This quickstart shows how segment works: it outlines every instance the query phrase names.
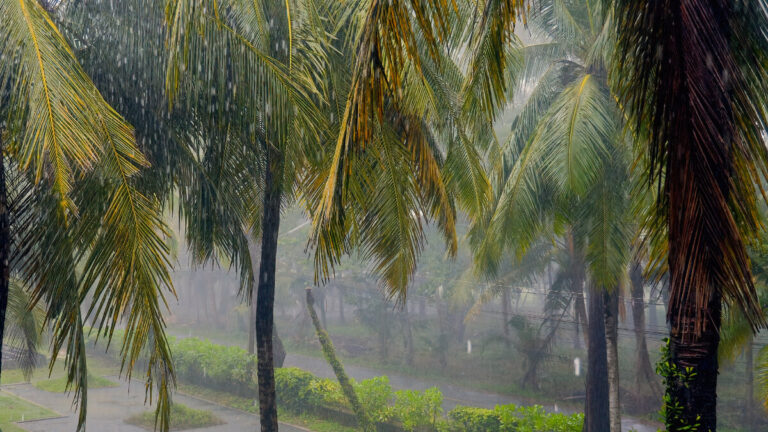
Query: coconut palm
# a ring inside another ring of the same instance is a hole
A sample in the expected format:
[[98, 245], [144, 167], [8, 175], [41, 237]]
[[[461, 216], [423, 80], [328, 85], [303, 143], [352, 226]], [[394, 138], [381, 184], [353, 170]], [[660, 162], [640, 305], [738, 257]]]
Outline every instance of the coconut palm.
[[655, 204], [656, 212], [652, 227], [657, 240], [656, 254], [666, 257], [669, 270], [669, 295], [670, 359], [678, 371], [692, 371], [686, 379], [671, 380], [667, 389], [668, 405], [676, 408], [667, 411], [667, 427], [673, 430], [698, 425], [698, 430], [716, 430], [716, 389], [718, 369], [717, 354], [723, 302], [741, 309], [754, 329], [765, 322], [758, 303], [745, 245], [760, 227], [755, 207], [758, 185], [768, 171], [768, 156], [762, 135], [766, 129], [766, 61], [768, 42], [764, 31], [768, 18], [764, 2], [692, 1], [668, 1], [644, 3], [619, 0], [615, 5], [618, 48], [615, 59], [616, 90], [634, 129], [634, 136], [648, 145], [643, 148], [647, 163], [648, 182], [659, 191]]
[[[0, 8], [0, 58], [0, 119], [0, 258], [2, 262], [0, 292], [0, 318], [4, 321], [11, 275], [31, 291], [33, 304], [43, 304], [46, 324], [52, 324], [52, 352], [66, 351], [67, 377], [80, 407], [79, 430], [85, 427], [87, 379], [83, 322], [91, 318], [99, 331], [111, 339], [112, 332], [125, 315], [125, 336], [122, 342], [123, 369], [129, 376], [141, 351], [147, 351], [148, 397], [157, 393], [158, 406], [164, 409], [161, 421], [167, 427], [168, 390], [174, 381], [162, 315], [166, 292], [172, 292], [168, 271], [167, 250], [163, 240], [166, 230], [156, 201], [137, 190], [134, 178], [148, 162], [135, 144], [133, 129], [104, 100], [74, 57], [73, 51], [46, 10], [34, 0], [1, 3]], [[52, 356], [51, 367], [58, 357]], [[57, 4], [45, 3], [51, 9]]]
[[281, 207], [288, 204], [296, 195], [298, 183], [305, 177], [328, 121], [319, 108], [324, 102], [325, 92], [340, 91], [322, 79], [320, 74], [327, 70], [323, 47], [331, 43], [331, 36], [342, 27], [338, 21], [346, 19], [337, 4], [308, 1], [283, 2], [271, 1], [255, 2], [249, 1], [203, 2], [175, 0], [168, 2], [167, 10], [169, 55], [166, 81], [168, 94], [175, 105], [178, 97], [197, 101], [213, 114], [213, 124], [221, 130], [234, 131], [242, 137], [244, 146], [257, 155], [262, 193], [260, 212], [261, 244], [256, 303], [256, 336], [261, 424], [263, 430], [278, 430], [273, 367], [273, 313], [277, 241]]
[[[588, 2], [569, 2], [543, 2], [541, 12], [531, 18], [532, 33], [543, 41], [527, 48], [527, 80], [534, 80], [535, 85], [512, 120], [510, 136], [500, 155], [502, 168], [496, 181], [496, 199], [489, 214], [478, 221], [478, 263], [490, 273], [505, 250], [525, 251], [541, 231], [562, 237], [580, 258], [582, 279], [587, 278], [589, 297], [588, 371], [585, 430], [619, 430], [620, 418], [616, 337], [618, 287], [625, 276], [631, 248], [630, 241], [634, 230], [629, 217], [630, 204], [629, 149], [620, 134], [623, 124], [619, 109], [609, 89], [605, 60], [610, 56], [611, 16], [590, 8]], [[574, 285], [575, 293], [582, 291], [582, 282]], [[607, 369], [609, 382], [600, 371]]]

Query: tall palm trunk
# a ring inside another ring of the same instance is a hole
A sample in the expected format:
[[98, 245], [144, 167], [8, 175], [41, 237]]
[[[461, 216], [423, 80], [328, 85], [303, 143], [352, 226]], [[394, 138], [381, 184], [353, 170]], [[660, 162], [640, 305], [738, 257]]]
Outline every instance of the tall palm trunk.
[[509, 294], [508, 288], [504, 288], [502, 292], [502, 299], [501, 297], [502, 307], [503, 331], [505, 343], [506, 347], [509, 348], [511, 343], [510, 338], [509, 325], [510, 327], [509, 307], [510, 303]]
[[252, 300], [254, 300], [253, 294], [254, 282], [252, 278], [249, 281], [251, 293], [252, 294], [250, 303], [248, 304], [249, 310], [249, 327], [248, 350], [249, 354], [255, 354], [256, 324], [256, 302]]
[[320, 321], [314, 307], [315, 300], [314, 300], [311, 288], [306, 288], [306, 300], [307, 308], [325, 357], [335, 374], [342, 390], [342, 392], [352, 408], [358, 420], [358, 425], [363, 431], [368, 432], [374, 431], [375, 427], [366, 413], [336, 353], [334, 347], [330, 338]]
[[668, 322], [670, 326], [669, 354], [674, 376], [667, 383], [667, 430], [682, 430], [695, 426], [697, 431], [716, 431], [716, 414], [719, 334], [723, 296], [743, 311], [753, 328], [760, 328], [765, 322], [757, 297], [745, 245], [745, 239], [756, 235], [762, 225], [755, 203], [755, 184], [762, 183], [768, 160], [762, 136], [765, 131], [764, 109], [766, 102], [764, 50], [765, 29], [768, 16], [760, 2], [737, 2], [726, 0], [668, 0], [645, 2], [618, 0], [615, 14], [619, 57], [614, 61], [621, 105], [634, 121], [637, 130], [645, 131], [641, 139], [647, 147], [650, 179], [658, 189], [656, 208], [661, 216], [652, 235], [665, 234], [669, 282]]
[[620, 380], [619, 375], [618, 342], [618, 307], [619, 303], [618, 286], [612, 290], [604, 292], [604, 316], [605, 322], [607, 373], [609, 385], [609, 398], [610, 432], [621, 432]]
[[574, 295], [575, 297], [574, 304], [576, 319], [576, 335], [574, 344], [574, 348], [580, 350], [582, 349], [581, 341], [580, 328], [584, 339], [584, 343], [588, 345], [588, 322], [585, 302], [583, 280], [573, 285]]
[[10, 245], [10, 223], [7, 192], [6, 185], [2, 136], [0, 136], [0, 375], [2, 372], [2, 358], [4, 330], [8, 300], [10, 269], [9, 265]]
[[588, 298], [589, 313], [588, 362], [586, 389], [584, 432], [605, 432], [610, 430], [609, 413], [609, 384], [607, 378], [607, 365], [603, 294], [598, 287], [590, 284], [590, 292]]
[[666, 424], [669, 430], [682, 430], [687, 426], [699, 423], [698, 431], [716, 431], [717, 388], [719, 331], [721, 322], [721, 297], [718, 292], [713, 292], [706, 309], [708, 317], [705, 321], [704, 328], [698, 336], [693, 328], [701, 319], [694, 304], [685, 304], [675, 312], [669, 313], [670, 327], [670, 355], [672, 363], [682, 372], [689, 368], [694, 373], [687, 378], [669, 379], [667, 392], [672, 401], [680, 404], [680, 410], [667, 410]]
[[645, 323], [644, 286], [641, 264], [633, 261], [630, 271], [631, 294], [632, 300], [632, 314], [634, 327], [636, 347], [635, 373], [634, 382], [636, 391], [646, 388], [648, 395], [659, 395], [662, 391], [650, 361], [645, 332], [646, 328]]
[[274, 321], [273, 310], [274, 304], [277, 245], [278, 239], [282, 193], [283, 167], [283, 155], [271, 146], [267, 146], [267, 167], [265, 177], [265, 185], [262, 228], [261, 260], [259, 268], [259, 279], [257, 291], [256, 322], [256, 333], [258, 368], [258, 378], [260, 413], [261, 431], [266, 432], [278, 431], [277, 409], [274, 370], [274, 350], [273, 343]]

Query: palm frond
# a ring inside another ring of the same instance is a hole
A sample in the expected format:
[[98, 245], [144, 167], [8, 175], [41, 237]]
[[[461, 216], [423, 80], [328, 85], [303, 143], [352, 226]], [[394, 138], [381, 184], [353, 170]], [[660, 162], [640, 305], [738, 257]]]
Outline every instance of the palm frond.
[[0, 25], [0, 54], [5, 59], [0, 66], [0, 83], [10, 83], [13, 89], [10, 95], [8, 127], [14, 143], [13, 150], [22, 166], [33, 168], [36, 182], [44, 178], [44, 171], [50, 171], [53, 188], [58, 194], [62, 209], [71, 213], [78, 212], [70, 196], [76, 171], [90, 170], [99, 160], [110, 135], [119, 137], [122, 146], [118, 149], [124, 158], [130, 158], [134, 164], [141, 165], [145, 162], [133, 141], [131, 129], [102, 98], [77, 61], [70, 47], [46, 12], [35, 0], [2, 2], [0, 13], [4, 17]]

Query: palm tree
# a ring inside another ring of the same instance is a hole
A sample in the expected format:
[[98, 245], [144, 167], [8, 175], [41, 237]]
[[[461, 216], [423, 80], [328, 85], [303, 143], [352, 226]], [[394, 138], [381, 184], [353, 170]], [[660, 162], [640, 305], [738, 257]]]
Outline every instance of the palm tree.
[[[259, 174], [258, 184], [263, 185], [259, 219], [261, 241], [256, 303], [256, 344], [258, 360], [259, 399], [262, 430], [278, 430], [273, 365], [273, 312], [278, 235], [281, 208], [297, 195], [299, 182], [305, 178], [327, 122], [318, 107], [323, 104], [324, 92], [339, 91], [333, 84], [327, 85], [320, 74], [327, 69], [324, 53], [319, 48], [330, 44], [331, 33], [325, 26], [337, 31], [342, 27], [334, 18], [345, 19], [338, 5], [304, 0], [287, 2], [267, 1], [205, 1], [172, 0], [168, 2], [167, 13], [170, 54], [168, 60], [167, 89], [173, 103], [179, 103], [177, 97], [200, 101], [200, 105], [213, 113], [212, 123], [221, 130], [229, 130], [242, 137], [244, 146], [257, 155]], [[322, 12], [328, 19], [320, 19]]]
[[[618, 106], [611, 94], [605, 72], [613, 28], [610, 14], [602, 14], [600, 9], [590, 9], [588, 2], [565, 3], [554, 1], [542, 3], [542, 11], [531, 19], [533, 31], [543, 33], [540, 39], [545, 41], [527, 47], [526, 75], [520, 85], [536, 83], [511, 122], [511, 135], [499, 155], [502, 168], [496, 181], [496, 198], [490, 213], [477, 221], [480, 241], [476, 244], [479, 263], [490, 271], [505, 249], [525, 251], [542, 230], [552, 237], [562, 236], [579, 265], [582, 280], [588, 277], [589, 320], [587, 392], [585, 430], [620, 430], [620, 420], [617, 341], [618, 287], [626, 272], [634, 227], [629, 222], [630, 199], [629, 150], [620, 133], [623, 125]], [[581, 293], [583, 281], [573, 284], [576, 293]]]
[[685, 1], [636, 2], [617, 0], [615, 10], [618, 48], [615, 58], [616, 87], [619, 99], [631, 121], [634, 137], [641, 142], [647, 165], [648, 182], [659, 191], [655, 204], [656, 211], [651, 225], [657, 246], [656, 256], [665, 256], [669, 271], [669, 300], [670, 348], [671, 362], [678, 371], [690, 371], [685, 379], [672, 380], [667, 388], [668, 406], [667, 427], [672, 430], [698, 425], [698, 430], [716, 430], [716, 390], [718, 369], [717, 354], [723, 301], [742, 310], [753, 328], [765, 324], [757, 299], [745, 245], [761, 227], [755, 207], [758, 185], [768, 171], [768, 156], [762, 135], [766, 129], [766, 61], [768, 42], [764, 31], [768, 18], [763, 2]]
[[[51, 324], [53, 353], [66, 349], [67, 376], [80, 406], [79, 429], [85, 428], [87, 376], [83, 322], [90, 317], [109, 340], [122, 315], [127, 317], [122, 353], [124, 370], [129, 377], [140, 354], [145, 350], [149, 353], [147, 363], [148, 397], [157, 391], [160, 424], [168, 429], [169, 389], [174, 380], [162, 315], [166, 292], [173, 293], [168, 272], [167, 249], [162, 238], [167, 232], [156, 201], [136, 189], [134, 178], [148, 163], [135, 144], [132, 127], [106, 103], [75, 58], [71, 48], [42, 5], [33, 0], [0, 3], [0, 55], [4, 60], [0, 65], [0, 160], [0, 251], [2, 282], [0, 286], [0, 318], [5, 319], [10, 276], [31, 290], [33, 304], [41, 303], [45, 309], [45, 322]], [[81, 315], [81, 306], [87, 306], [85, 315]], [[51, 10], [56, 4], [45, 3]]]
[[[442, 46], [448, 46], [448, 53], [464, 52], [469, 67], [464, 86], [462, 112], [468, 119], [464, 123], [493, 121], [510, 96], [509, 75], [514, 76], [519, 61], [513, 31], [516, 22], [525, 22], [524, 2], [497, 0], [490, 0], [472, 5], [461, 3], [455, 16], [445, 1], [371, 1], [356, 43], [356, 56], [350, 91], [330, 172], [315, 219], [315, 225], [333, 224], [344, 226], [343, 215], [351, 206], [346, 200], [354, 188], [347, 186], [358, 182], [354, 162], [364, 150], [384, 147], [375, 140], [375, 127], [386, 113], [403, 108], [405, 73], [410, 65], [417, 65], [416, 71], [439, 56]], [[559, 92], [549, 93], [546, 105], [553, 104], [550, 126], [536, 129], [539, 144], [518, 158], [523, 162], [501, 177], [528, 178], [528, 182], [509, 181], [498, 199], [504, 209], [510, 196], [521, 197], [520, 189], [540, 187], [531, 159], [548, 159], [545, 154], [556, 155], [549, 158], [550, 170], [544, 171], [552, 180], [551, 186], [572, 190], [567, 196], [585, 201], [591, 185], [601, 178], [604, 203], [615, 189], [606, 183], [608, 178], [599, 161], [611, 160], [608, 143], [616, 141], [621, 122], [606, 84], [605, 62], [611, 34], [609, 16], [601, 14], [602, 8], [591, 9], [587, 6], [577, 22], [563, 2], [554, 1], [547, 10], [548, 15], [559, 21], [555, 30], [582, 55], [581, 60], [565, 63], [582, 76], [574, 82], [565, 79], [563, 97], [552, 103]], [[508, 236], [516, 231], [532, 237], [541, 223], [538, 206], [547, 202], [538, 200], [548, 194], [529, 194], [523, 196], [532, 212], [515, 212], [515, 224], [496, 223], [497, 229], [486, 237]], [[626, 255], [609, 249], [616, 245], [608, 240], [611, 233], [605, 230], [602, 243], [598, 234], [590, 244], [592, 257], [600, 256], [600, 245], [605, 246], [602, 256], [616, 258], [595, 266], [599, 286], [613, 288]], [[586, 46], [581, 46], [573, 31], [581, 23], [590, 23]], [[520, 130], [520, 144], [524, 144], [536, 126], [535, 120], [528, 119], [530, 130]], [[557, 152], [557, 144], [564, 142], [578, 147], [579, 152]], [[620, 217], [601, 226], [624, 232]], [[558, 67], [548, 78], [556, 84], [562, 68]], [[565, 115], [586, 110], [593, 112], [591, 116]], [[472, 209], [474, 214], [484, 214], [485, 204]], [[602, 316], [603, 307], [597, 303], [592, 312]], [[608, 417], [599, 413], [588, 417], [597, 421]], [[344, 244], [344, 235], [334, 239], [333, 244]], [[383, 250], [381, 255], [386, 257], [393, 251]], [[593, 294], [592, 298], [596, 303], [602, 296]], [[427, 50], [419, 50], [419, 41], [426, 46]], [[503, 165], [497, 164], [495, 168], [503, 173]], [[596, 344], [602, 337], [592, 338]], [[596, 345], [592, 352], [601, 351]], [[336, 246], [335, 253], [344, 248]]]

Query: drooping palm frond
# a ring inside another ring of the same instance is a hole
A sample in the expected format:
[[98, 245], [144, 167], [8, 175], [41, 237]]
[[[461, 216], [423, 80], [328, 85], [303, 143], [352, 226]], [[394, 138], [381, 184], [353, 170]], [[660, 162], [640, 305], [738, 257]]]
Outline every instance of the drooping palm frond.
[[615, 79], [619, 97], [633, 124], [636, 136], [647, 143], [648, 180], [662, 192], [657, 195], [658, 220], [653, 229], [668, 229], [670, 288], [669, 318], [676, 328], [679, 324], [679, 315], [684, 309], [694, 311], [696, 318], [694, 327], [682, 329], [686, 336], [700, 333], [708, 326], [707, 305], [714, 296], [722, 294], [724, 299], [742, 309], [754, 327], [765, 323], [758, 305], [745, 247], [745, 239], [753, 236], [760, 226], [755, 209], [757, 186], [768, 170], [768, 155], [761, 135], [766, 129], [766, 38], [764, 29], [768, 19], [764, 2], [693, 1], [646, 3], [620, 1], [616, 3], [615, 22], [618, 44]]
[[[451, 8], [456, 4], [443, 0], [415, 1], [393, 1], [373, 0], [368, 5], [365, 17], [354, 44], [355, 62], [352, 71], [351, 85], [335, 149], [332, 165], [322, 198], [319, 215], [328, 220], [345, 205], [346, 179], [353, 174], [346, 160], [353, 154], [363, 150], [371, 140], [375, 120], [381, 121], [386, 107], [398, 108], [404, 84], [404, 73], [411, 65], [416, 71], [420, 70], [425, 57], [420, 46], [424, 46], [433, 60], [439, 57], [439, 45], [453, 29], [450, 24], [457, 22], [473, 22], [464, 18], [454, 18], [454, 12], [459, 14], [469, 9], [462, 7]], [[498, 53], [510, 39], [515, 22], [525, 13], [523, 0], [492, 0], [476, 6], [479, 10], [496, 11], [485, 15], [486, 19], [478, 21], [492, 30], [490, 35], [501, 40], [489, 40], [485, 47], [492, 46], [496, 48], [484, 51], [484, 61], [478, 60], [476, 68], [478, 79], [488, 80], [492, 83], [485, 88], [492, 89], [494, 107], [500, 103], [499, 91], [504, 90], [507, 77], [496, 75], [506, 70], [508, 55], [497, 59], [489, 53]], [[456, 33], [468, 36], [472, 33], [460, 29]], [[492, 74], [482, 74], [488, 67], [492, 68]]]
[[[133, 165], [139, 166], [147, 163], [136, 149], [130, 128], [102, 98], [78, 63], [69, 45], [45, 11], [35, 0], [2, 2], [0, 13], [4, 17], [0, 25], [0, 54], [5, 59], [0, 66], [0, 83], [9, 83], [12, 89], [8, 102], [8, 128], [12, 136], [13, 150], [22, 166], [34, 169], [36, 181], [41, 181], [45, 171], [50, 171], [53, 187], [59, 195], [62, 209], [74, 213], [78, 212], [70, 197], [76, 170], [89, 170], [102, 158], [105, 151], [119, 151], [122, 157], [131, 159]], [[112, 139], [121, 145], [107, 150], [106, 144]]]
[[0, 83], [10, 83], [8, 131], [12, 141], [10, 153], [25, 171], [18, 174], [29, 185], [16, 198], [18, 203], [14, 235], [16, 242], [11, 270], [32, 290], [34, 302], [42, 301], [46, 310], [46, 320], [53, 324], [52, 348], [57, 352], [65, 347], [69, 382], [80, 405], [79, 430], [85, 427], [87, 377], [83, 329], [80, 309], [86, 301], [92, 301], [88, 315], [98, 323], [97, 330], [110, 336], [124, 313], [128, 318], [123, 348], [124, 371], [130, 376], [141, 349], [149, 344], [148, 395], [151, 399], [153, 386], [158, 386], [162, 422], [167, 427], [169, 400], [168, 388], [173, 385], [170, 356], [164, 334], [163, 312], [165, 289], [172, 291], [168, 270], [167, 251], [163, 238], [166, 232], [157, 201], [139, 192], [134, 181], [141, 168], [149, 164], [137, 148], [132, 127], [107, 104], [75, 58], [75, 54], [48, 14], [36, 1], [23, 0], [0, 5], [3, 20], [0, 24], [0, 49], [4, 58], [13, 60], [0, 64]]
[[9, 352], [13, 352], [16, 361], [23, 373], [25, 379], [29, 380], [38, 360], [38, 350], [42, 341], [42, 323], [44, 316], [44, 310], [38, 305], [33, 307], [29, 294], [19, 281], [12, 279], [10, 283], [9, 296], [5, 327], [5, 338], [3, 348]]

